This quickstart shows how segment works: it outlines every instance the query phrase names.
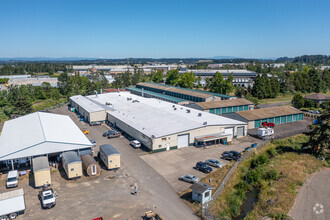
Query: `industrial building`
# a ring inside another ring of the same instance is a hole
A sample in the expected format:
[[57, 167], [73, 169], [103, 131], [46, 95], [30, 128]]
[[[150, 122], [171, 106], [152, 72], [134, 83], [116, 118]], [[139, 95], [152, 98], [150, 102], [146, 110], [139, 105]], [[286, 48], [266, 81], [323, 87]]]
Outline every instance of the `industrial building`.
[[324, 95], [320, 93], [315, 93], [317, 94], [311, 94], [304, 97], [304, 99], [308, 99], [313, 101], [316, 104], [321, 104], [325, 101], [330, 100], [330, 96], [328, 95]]
[[128, 87], [125, 89], [133, 94], [141, 96], [148, 98], [154, 98], [172, 103], [178, 104], [182, 105], [190, 103], [188, 102], [190, 101], [179, 98], [159, 93], [146, 90], [134, 87]]
[[87, 138], [72, 120], [68, 116], [49, 113], [37, 112], [14, 119], [5, 122], [0, 139], [0, 161], [13, 169], [17, 165], [23, 164], [22, 165], [31, 164], [31, 158], [42, 155], [55, 156], [63, 152], [72, 150], [78, 152], [85, 149], [91, 149], [93, 146]]
[[270, 122], [276, 124], [280, 124], [298, 121], [303, 120], [303, 113], [299, 110], [293, 107], [289, 106], [281, 106], [279, 107], [265, 108], [261, 109], [257, 109], [246, 111], [238, 112], [224, 115], [226, 116], [224, 117], [228, 117], [232, 119], [243, 121], [247, 123], [248, 123], [248, 129], [258, 128], [262, 126], [262, 122]]
[[254, 109], [254, 104], [251, 102], [243, 98], [238, 98], [240, 99], [224, 100], [219, 101], [201, 102], [191, 103], [185, 106], [189, 107], [206, 112], [219, 115], [236, 112], [245, 111]]
[[92, 102], [103, 106], [107, 113], [106, 122], [130, 135], [141, 142], [145, 146], [154, 152], [164, 151], [198, 144], [198, 142], [203, 141], [218, 143], [230, 143], [233, 137], [241, 137], [246, 135], [247, 127], [247, 123], [216, 115], [190, 108], [151, 98], [146, 98], [134, 95], [127, 92], [121, 92], [119, 93], [109, 93], [89, 96], [85, 97]]
[[185, 88], [171, 86], [162, 84], [150, 83], [137, 83], [136, 88], [142, 89], [150, 91], [157, 93], [182, 99], [189, 101], [198, 102], [218, 101], [221, 100], [236, 99], [236, 97], [222, 94], [214, 93], [198, 90], [189, 89]]
[[91, 123], [92, 122], [105, 122], [106, 117], [106, 113], [105, 109], [98, 104], [91, 101], [86, 97], [79, 95], [74, 96], [70, 97], [69, 102], [71, 107], [74, 108], [76, 112], [84, 117], [85, 122]]

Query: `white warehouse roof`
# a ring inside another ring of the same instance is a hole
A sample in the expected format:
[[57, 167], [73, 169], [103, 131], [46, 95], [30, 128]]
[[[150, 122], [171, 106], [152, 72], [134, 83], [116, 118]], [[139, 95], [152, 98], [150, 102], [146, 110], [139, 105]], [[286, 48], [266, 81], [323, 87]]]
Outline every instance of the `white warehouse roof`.
[[39, 155], [87, 148], [92, 147], [92, 145], [88, 139], [71, 119], [69, 116], [55, 114], [49, 113], [37, 112], [5, 122], [0, 139], [0, 161], [12, 159], [21, 158]]
[[73, 96], [69, 98], [76, 103], [82, 108], [89, 113], [103, 111], [105, 111], [105, 109], [97, 104], [95, 103], [94, 103], [87, 98], [83, 96], [79, 95], [75, 95], [77, 96]]
[[201, 111], [152, 98], [146, 98], [123, 92], [120, 93], [112, 93], [102, 94], [97, 96], [93, 95], [88, 97], [89, 99], [104, 105], [107, 102], [111, 104], [104, 106], [109, 114], [122, 121], [149, 137], [152, 138], [156, 138], [208, 126], [244, 125], [247, 123], [239, 121]]

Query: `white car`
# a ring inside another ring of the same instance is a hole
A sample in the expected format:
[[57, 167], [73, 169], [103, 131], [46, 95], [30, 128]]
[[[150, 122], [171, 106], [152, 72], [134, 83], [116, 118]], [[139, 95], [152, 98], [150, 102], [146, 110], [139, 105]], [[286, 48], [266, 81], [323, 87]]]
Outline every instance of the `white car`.
[[130, 145], [134, 147], [134, 148], [138, 148], [141, 147], [141, 143], [137, 140], [134, 140], [130, 142]]
[[6, 183], [7, 188], [17, 187], [18, 185], [18, 171], [16, 170], [12, 171], [9, 171]]

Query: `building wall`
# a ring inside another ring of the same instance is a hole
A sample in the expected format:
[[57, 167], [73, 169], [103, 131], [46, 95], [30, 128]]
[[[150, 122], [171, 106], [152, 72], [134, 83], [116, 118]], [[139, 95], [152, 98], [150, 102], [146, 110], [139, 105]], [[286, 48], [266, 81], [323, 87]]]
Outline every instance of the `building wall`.
[[39, 170], [41, 171], [36, 171], [34, 174], [35, 187], [40, 187], [47, 184], [51, 184], [51, 179], [50, 170]]
[[69, 166], [63, 159], [63, 166], [68, 178], [69, 179], [77, 177], [81, 177], [82, 175], [82, 162], [77, 162], [69, 164]]
[[250, 110], [254, 109], [254, 105], [253, 104], [251, 105], [243, 105], [227, 107], [215, 108], [207, 110], [207, 112], [214, 114], [220, 115], [225, 114], [237, 112]]
[[107, 168], [109, 169], [113, 169], [120, 168], [120, 155], [118, 154], [114, 154], [116, 155], [112, 155], [108, 156], [108, 157], [107, 164], [108, 162]]
[[92, 112], [90, 113], [83, 108], [75, 102], [74, 101], [70, 99], [70, 105], [78, 111], [80, 115], [83, 115], [85, 120], [88, 122], [105, 122], [106, 118], [106, 111], [104, 110], [105, 111]]

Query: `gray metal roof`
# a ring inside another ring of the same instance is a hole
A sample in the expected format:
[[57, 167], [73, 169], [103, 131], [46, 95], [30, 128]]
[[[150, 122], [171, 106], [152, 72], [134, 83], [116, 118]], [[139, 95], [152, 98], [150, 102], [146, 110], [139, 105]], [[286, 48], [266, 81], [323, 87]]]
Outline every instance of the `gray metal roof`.
[[205, 183], [201, 182], [196, 182], [198, 183], [195, 183], [189, 188], [193, 191], [198, 193], [202, 193], [210, 189], [214, 189], [215, 188]]
[[49, 163], [47, 156], [41, 156], [39, 157], [33, 158], [32, 161], [33, 172], [34, 172], [42, 170], [50, 170]]
[[5, 122], [0, 139], [0, 161], [41, 155], [75, 150], [88, 148], [93, 146], [91, 143], [69, 116], [61, 115], [50, 113], [37, 112], [11, 120]]
[[105, 145], [101, 145], [100, 148], [106, 155], [120, 154], [112, 145], [108, 144], [103, 144]]
[[62, 156], [64, 160], [65, 160], [67, 164], [69, 164], [77, 162], [81, 162], [81, 160], [77, 153], [73, 151], [70, 151], [62, 153]]
[[71, 100], [77, 104], [82, 108], [89, 113], [103, 111], [105, 111], [105, 109], [101, 106], [96, 103], [95, 103], [91, 101], [87, 98], [83, 96], [79, 95], [74, 96], [70, 97], [70, 101]]

